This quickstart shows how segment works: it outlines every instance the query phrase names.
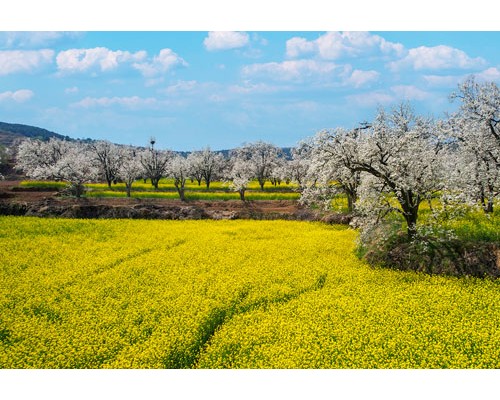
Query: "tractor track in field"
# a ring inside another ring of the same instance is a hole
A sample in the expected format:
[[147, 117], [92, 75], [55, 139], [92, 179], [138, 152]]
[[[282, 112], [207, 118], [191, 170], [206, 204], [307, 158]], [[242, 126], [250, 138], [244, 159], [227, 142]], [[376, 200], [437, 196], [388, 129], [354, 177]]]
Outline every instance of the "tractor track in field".
[[199, 340], [184, 353], [175, 352], [167, 356], [164, 361], [164, 366], [168, 369], [197, 368], [198, 363], [203, 353], [209, 346], [214, 337], [221, 328], [235, 317], [262, 308], [266, 309], [272, 305], [282, 305], [298, 298], [304, 294], [320, 290], [324, 287], [328, 275], [325, 273], [320, 275], [312, 285], [272, 299], [263, 298], [248, 304], [243, 304], [250, 292], [250, 288], [243, 289], [230, 304], [224, 308], [214, 308], [204, 323], [200, 325], [199, 332]]

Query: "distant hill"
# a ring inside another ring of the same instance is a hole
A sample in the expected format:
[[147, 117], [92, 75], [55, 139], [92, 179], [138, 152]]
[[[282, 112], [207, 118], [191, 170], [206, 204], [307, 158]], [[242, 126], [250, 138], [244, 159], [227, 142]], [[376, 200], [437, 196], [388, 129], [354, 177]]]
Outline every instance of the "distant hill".
[[[32, 138], [46, 141], [52, 137], [63, 140], [73, 141], [74, 139], [42, 128], [21, 124], [0, 122], [0, 146], [9, 147], [23, 139]], [[291, 159], [291, 148], [287, 147], [288, 148], [282, 148], [286, 158]], [[223, 154], [227, 158], [231, 150], [220, 150], [216, 152]], [[186, 157], [190, 152], [188, 151], [178, 151], [178, 153]], [[87, 142], [92, 142], [92, 139], [78, 139]]]
[[0, 122], [0, 144], [9, 147], [18, 141], [27, 138], [33, 138], [43, 140], [48, 140], [52, 137], [67, 140], [74, 140], [71, 138], [42, 128], [21, 124], [16, 124], [12, 123]]

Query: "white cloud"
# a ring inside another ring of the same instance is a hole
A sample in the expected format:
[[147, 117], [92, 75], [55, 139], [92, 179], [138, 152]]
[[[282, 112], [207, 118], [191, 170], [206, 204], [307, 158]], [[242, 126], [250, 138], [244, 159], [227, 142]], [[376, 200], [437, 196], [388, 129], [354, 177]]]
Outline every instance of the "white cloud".
[[423, 100], [427, 99], [431, 97], [431, 93], [422, 90], [412, 85], [397, 85], [390, 87], [391, 91], [395, 94], [398, 99], [407, 100]]
[[243, 32], [223, 31], [217, 31], [215, 32], [209, 32], [207, 37], [204, 40], [204, 44], [205, 48], [209, 51], [224, 50], [239, 48], [246, 46], [249, 42], [249, 38], [248, 34]]
[[49, 49], [45, 49], [41, 50], [12, 50], [0, 51], [0, 76], [16, 73], [22, 73], [31, 72], [48, 64], [51, 64], [54, 56], [54, 51]]
[[150, 78], [145, 80], [145, 87], [151, 87], [156, 86], [164, 82], [164, 77], [160, 76], [161, 77], [154, 78]]
[[379, 79], [380, 73], [373, 70], [367, 71], [355, 69], [348, 78], [345, 78], [344, 81], [345, 84], [355, 86], [353, 87], [358, 88], [367, 84], [375, 81]]
[[62, 41], [73, 40], [77, 39], [83, 35], [81, 32], [45, 31], [31, 32], [17, 31], [15, 32], [0, 32], [0, 47], [9, 48], [38, 48], [50, 46]]
[[412, 85], [397, 85], [390, 87], [389, 91], [380, 90], [347, 96], [348, 101], [360, 107], [372, 107], [383, 106], [395, 103], [402, 100], [425, 100], [431, 98], [433, 94], [422, 90]]
[[0, 102], [7, 101], [13, 101], [17, 103], [21, 103], [25, 102], [29, 100], [34, 96], [34, 92], [30, 90], [26, 89], [22, 89], [14, 92], [10, 91], [5, 91], [7, 92], [0, 93]]
[[132, 96], [130, 97], [101, 97], [99, 98], [87, 97], [76, 103], [71, 104], [74, 107], [84, 108], [105, 107], [110, 107], [116, 105], [132, 109], [139, 108], [156, 106], [158, 103], [157, 99], [153, 98], [143, 98], [136, 96]]
[[386, 105], [394, 102], [396, 98], [392, 95], [381, 91], [375, 91], [373, 92], [365, 93], [347, 96], [347, 100], [359, 106], [369, 108], [375, 107], [381, 105]]
[[225, 101], [226, 101], [226, 97], [223, 96], [219, 94], [213, 94], [208, 97], [208, 101], [209, 101], [213, 103], [221, 103]]
[[249, 81], [245, 81], [242, 85], [233, 85], [229, 86], [228, 91], [231, 93], [241, 94], [262, 93], [272, 93], [278, 91], [279, 89], [278, 87], [269, 85], [262, 83], [253, 84]]
[[433, 69], [449, 69], [453, 68], [464, 69], [480, 67], [486, 63], [485, 60], [479, 57], [475, 58], [471, 58], [464, 52], [458, 49], [443, 45], [431, 47], [422, 46], [410, 49], [405, 57], [401, 59], [388, 64], [389, 69], [393, 71], [397, 71], [403, 68], [413, 68], [414, 70]]
[[286, 46], [286, 53], [288, 57], [295, 58], [308, 54], [314, 54], [323, 59], [332, 60], [347, 56], [357, 56], [365, 54], [377, 53], [401, 55], [405, 50], [402, 44], [390, 42], [379, 36], [371, 34], [367, 32], [328, 32], [315, 40], [310, 41], [304, 38], [295, 37], [287, 41]]
[[299, 37], [294, 37], [286, 42], [286, 53], [288, 57], [295, 58], [305, 54], [312, 53], [317, 49], [317, 44], [313, 41], [308, 41], [307, 39]]
[[146, 62], [138, 62], [133, 64], [133, 67], [141, 72], [143, 76], [148, 77], [152, 77], [166, 72], [175, 66], [188, 66], [187, 62], [170, 49], [166, 48], [161, 50], [159, 54], [150, 61]]
[[500, 70], [495, 67], [491, 67], [481, 72], [476, 74], [477, 79], [481, 81], [496, 81], [500, 80]]
[[97, 69], [101, 71], [107, 71], [115, 69], [121, 64], [140, 61], [146, 58], [147, 53], [143, 51], [132, 53], [120, 50], [114, 51], [102, 47], [87, 49], [71, 49], [59, 52], [56, 58], [57, 65], [59, 70], [64, 73], [72, 73], [85, 72], [93, 69]]
[[[459, 75], [424, 75], [423, 77], [427, 84], [433, 87], [455, 87], [461, 82], [465, 80], [470, 74], [461, 74]], [[495, 67], [491, 67], [479, 72], [474, 74], [477, 81], [500, 81], [500, 70]]]
[[276, 62], [253, 64], [243, 67], [242, 72], [246, 76], [264, 75], [279, 80], [301, 80], [308, 77], [317, 76], [322, 76], [330, 74], [338, 68], [336, 64], [329, 62], [310, 60], [289, 60], [280, 63]]
[[75, 86], [67, 88], [65, 90], [66, 95], [67, 94], [74, 94], [79, 92], [79, 88]]
[[190, 80], [192, 81], [180, 81], [175, 84], [171, 85], [170, 85], [163, 91], [166, 93], [171, 94], [181, 92], [187, 92], [191, 91], [198, 86], [198, 82], [194, 80]]
[[424, 75], [423, 78], [429, 86], [436, 87], [448, 87], [455, 86], [463, 79], [463, 75]]

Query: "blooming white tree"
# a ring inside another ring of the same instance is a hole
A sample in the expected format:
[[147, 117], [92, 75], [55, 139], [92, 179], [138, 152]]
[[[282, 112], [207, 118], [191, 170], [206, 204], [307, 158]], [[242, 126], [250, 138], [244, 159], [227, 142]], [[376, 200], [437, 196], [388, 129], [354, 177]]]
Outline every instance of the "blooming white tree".
[[48, 169], [41, 177], [47, 179], [54, 179], [68, 182], [72, 191], [78, 199], [83, 194], [85, 189], [84, 184], [94, 182], [98, 179], [99, 174], [99, 170], [91, 160], [90, 152], [87, 146], [83, 144], [73, 143], [64, 154], [63, 156], [53, 167]]
[[209, 188], [212, 181], [219, 179], [222, 175], [223, 170], [225, 166], [225, 160], [223, 155], [219, 153], [211, 151], [209, 146], [202, 151], [202, 174], [205, 181], [206, 187], [208, 191]]
[[117, 171], [122, 162], [123, 150], [122, 152], [120, 146], [114, 144], [108, 141], [98, 141], [89, 143], [89, 147], [93, 159], [100, 170], [100, 173], [110, 188], [113, 181], [115, 181], [117, 177]]
[[235, 149], [230, 155], [230, 165], [227, 170], [225, 178], [232, 190], [238, 192], [242, 201], [245, 201], [245, 193], [248, 188], [248, 186], [254, 176], [254, 171], [251, 165], [248, 161], [244, 152], [240, 152], [239, 149]]
[[181, 201], [185, 201], [185, 185], [186, 181], [189, 177], [190, 173], [190, 164], [188, 160], [182, 156], [177, 154], [170, 161], [168, 167], [168, 175], [174, 179], [174, 184], [181, 200]]
[[308, 173], [311, 161], [311, 152], [312, 148], [311, 144], [303, 140], [299, 145], [291, 150], [292, 159], [287, 161], [286, 168], [286, 176], [285, 180], [295, 182], [298, 186], [300, 191], [302, 191], [304, 187]]
[[279, 158], [283, 156], [282, 150], [271, 144], [260, 141], [259, 141], [245, 145], [235, 150], [234, 155], [241, 161], [247, 163], [248, 167], [253, 173], [253, 177], [257, 179], [262, 191], [264, 188], [265, 182], [269, 179], [273, 170], [279, 163]]
[[272, 168], [269, 175], [269, 180], [273, 186], [277, 187], [275, 186], [281, 185], [281, 183], [286, 177], [288, 172], [287, 169], [287, 165], [288, 167], [287, 160], [283, 157], [284, 158], [279, 157], [276, 161], [272, 167]]
[[151, 179], [151, 182], [155, 189], [158, 189], [159, 182], [162, 177], [164, 177], [167, 171], [169, 161], [172, 157], [171, 151], [161, 151], [154, 148], [156, 141], [153, 137], [150, 140], [150, 146], [140, 155], [141, 163], [145, 171], [146, 177]]
[[196, 180], [200, 187], [203, 179], [203, 156], [201, 151], [195, 151], [187, 155], [187, 160], [190, 166], [190, 175], [191, 181]]
[[28, 176], [33, 178], [33, 175], [37, 175], [35, 171], [38, 169], [43, 169], [54, 166], [63, 156], [70, 146], [69, 142], [53, 138], [51, 138], [47, 141], [42, 141], [34, 139], [27, 139], [19, 144], [16, 157], [16, 168], [23, 171]]
[[209, 147], [202, 150], [190, 153], [187, 158], [191, 166], [191, 175], [201, 186], [201, 181], [204, 180], [206, 185], [207, 191], [210, 187], [210, 184], [216, 179], [220, 178], [225, 164], [225, 160], [222, 154], [211, 151]]
[[[1, 145], [0, 146], [0, 168], [4, 168], [7, 164], [7, 163], [9, 156], [9, 149]], [[0, 171], [0, 180], [4, 180], [5, 178]]]
[[341, 128], [319, 132], [310, 143], [308, 174], [306, 179], [308, 183], [302, 193], [301, 202], [306, 204], [322, 202], [325, 208], [329, 208], [334, 197], [341, 193], [346, 195], [348, 202], [348, 211], [353, 212], [355, 203], [358, 197], [358, 190], [361, 180], [361, 172], [359, 164], [360, 156], [359, 152], [360, 148], [360, 129], [348, 130]]
[[[364, 196], [372, 198], [377, 193], [377, 201], [362, 201], [365, 214], [372, 222], [383, 213], [394, 211], [402, 215], [407, 225], [407, 232], [410, 239], [415, 236], [419, 209], [421, 202], [430, 198], [443, 188], [444, 172], [442, 165], [442, 155], [443, 145], [436, 133], [435, 124], [432, 120], [415, 115], [408, 103], [401, 103], [388, 114], [381, 108], [370, 129], [359, 131], [359, 145], [357, 158], [352, 161], [356, 170], [368, 174], [371, 179], [363, 179], [361, 186], [357, 191], [361, 201]], [[394, 197], [396, 202], [392, 201]]]
[[460, 167], [459, 184], [465, 189], [464, 193], [474, 200], [479, 202], [486, 213], [493, 213], [494, 199], [500, 195], [500, 90], [494, 82], [477, 83], [472, 75], [458, 86], [458, 91], [451, 94], [450, 99], [460, 99], [460, 108], [450, 119], [450, 136], [456, 141], [457, 147], [455, 154], [457, 163]]
[[43, 142], [35, 140], [28, 140], [22, 143], [19, 147], [16, 163], [17, 168], [22, 170], [30, 177], [34, 179], [50, 179], [68, 182], [70, 188], [77, 198], [81, 197], [84, 191], [84, 184], [94, 181], [99, 177], [99, 170], [92, 161], [92, 157], [88, 145], [80, 142], [73, 142], [51, 139], [47, 142]]
[[120, 158], [121, 162], [117, 169], [116, 173], [116, 177], [125, 183], [126, 187], [126, 191], [127, 197], [131, 197], [131, 191], [133, 183], [144, 174], [144, 168], [141, 162], [140, 157], [136, 149], [132, 148], [123, 148], [120, 150], [121, 154]]

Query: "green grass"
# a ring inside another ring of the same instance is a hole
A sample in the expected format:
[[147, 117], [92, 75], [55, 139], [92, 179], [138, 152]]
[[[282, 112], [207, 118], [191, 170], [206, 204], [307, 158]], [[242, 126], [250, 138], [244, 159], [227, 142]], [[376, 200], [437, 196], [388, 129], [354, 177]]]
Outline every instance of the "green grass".
[[30, 181], [24, 181], [20, 182], [20, 187], [25, 188], [35, 188], [39, 189], [56, 190], [64, 189], [68, 185], [66, 182], [56, 181], [34, 181], [28, 180]]
[[[239, 200], [240, 198], [239, 194], [235, 192], [208, 192], [186, 191], [185, 194], [186, 200], [196, 200], [215, 201], [219, 200], [223, 201], [228, 200]], [[301, 196], [297, 193], [284, 193], [252, 192], [250, 191], [246, 193], [245, 198], [250, 201], [261, 200], [297, 200]], [[179, 196], [176, 191], [160, 191], [156, 192], [144, 191], [134, 191], [130, 194], [132, 198], [140, 198], [145, 199], [149, 198], [154, 199], [179, 199]], [[96, 191], [90, 191], [86, 193], [85, 197], [96, 198], [122, 198], [126, 197], [126, 193], [123, 191], [115, 191], [100, 190]]]
[[[228, 184], [225, 182], [217, 181], [211, 182], [209, 190], [207, 190], [203, 181], [200, 186], [196, 181], [192, 182], [188, 180], [185, 185], [186, 190], [191, 191], [216, 191], [231, 191]], [[264, 187], [264, 192], [292, 192], [298, 187], [293, 183], [288, 184], [284, 183], [280, 185], [274, 186], [267, 182]], [[159, 183], [158, 191], [172, 191], [176, 190], [173, 180], [162, 178]], [[145, 184], [143, 180], [138, 180], [132, 186], [133, 190], [142, 191], [156, 191], [149, 181]], [[110, 189], [106, 183], [91, 183], [86, 185], [88, 188], [100, 190], [110, 190]], [[248, 187], [248, 190], [261, 191], [260, 186], [256, 180], [251, 182]], [[125, 184], [121, 183], [112, 184], [111, 190], [119, 190], [117, 191], [125, 190]]]
[[[192, 182], [188, 181], [185, 186], [186, 200], [203, 200], [212, 201], [239, 200], [240, 198], [238, 193], [231, 190], [227, 183], [218, 181], [212, 182], [209, 191], [203, 183], [199, 186], [196, 181]], [[283, 183], [275, 187], [268, 183], [262, 192], [257, 181], [252, 181], [246, 193], [246, 200], [298, 200], [300, 195], [295, 189], [296, 185]], [[131, 193], [131, 197], [135, 198], [168, 199], [178, 199], [179, 197], [172, 179], [162, 179], [157, 190], [149, 183], [144, 183], [142, 179], [134, 182]], [[126, 188], [124, 183], [112, 184], [110, 189], [106, 183], [91, 183], [85, 185], [87, 191], [84, 197], [95, 198], [121, 198], [126, 197]], [[19, 186], [26, 188], [41, 188], [49, 190], [59, 190], [66, 187], [67, 183], [63, 182], [43, 181], [22, 181]]]
[[473, 241], [495, 242], [500, 244], [500, 212], [499, 205], [497, 205], [496, 210], [491, 214], [486, 214], [481, 210], [469, 211], [464, 216], [446, 221], [441, 222], [442, 228], [451, 229], [460, 238], [461, 238]]

